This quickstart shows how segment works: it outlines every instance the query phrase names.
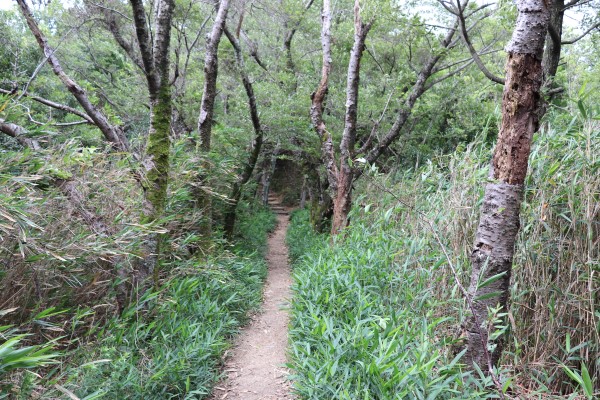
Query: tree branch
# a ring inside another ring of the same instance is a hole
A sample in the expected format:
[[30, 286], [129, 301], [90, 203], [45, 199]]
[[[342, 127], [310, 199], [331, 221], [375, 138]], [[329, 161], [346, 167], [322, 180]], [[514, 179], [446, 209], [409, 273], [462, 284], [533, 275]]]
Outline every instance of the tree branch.
[[17, 0], [18, 4], [30, 30], [33, 34], [39, 46], [47, 58], [48, 63], [67, 89], [71, 92], [95, 124], [101, 131], [114, 148], [121, 151], [128, 151], [129, 147], [128, 143], [122, 131], [110, 123], [107, 117], [94, 106], [90, 101], [86, 93], [76, 82], [66, 75], [54, 53], [54, 50], [50, 48], [45, 37], [39, 28], [25, 0]]
[[42, 148], [37, 141], [26, 137], [27, 130], [21, 126], [8, 122], [1, 118], [0, 119], [0, 132], [1, 132], [15, 139], [24, 147], [29, 148], [33, 150], [39, 150]]
[[596, 29], [600, 28], [600, 22], [594, 24], [578, 37], [572, 39], [560, 41], [562, 45], [568, 45], [573, 44], [580, 40], [586, 36], [591, 32]]
[[[90, 124], [94, 124], [94, 121], [85, 113], [73, 108], [66, 105], [54, 102], [43, 98], [38, 96], [33, 95], [27, 92], [22, 92], [19, 96], [27, 97], [33, 100], [50, 107], [56, 109], [70, 113], [78, 116], [86, 120], [86, 122]], [[13, 94], [16, 92], [6, 90], [0, 88], [0, 93], [5, 94]]]
[[457, 16], [462, 35], [463, 40], [468, 49], [471, 56], [478, 67], [485, 76], [492, 81], [499, 84], [504, 84], [504, 79], [496, 76], [489, 71], [482, 61], [469, 38], [468, 33], [466, 27], [465, 18], [463, 13], [463, 9], [460, 4], [460, 0], [456, 0], [457, 4]]

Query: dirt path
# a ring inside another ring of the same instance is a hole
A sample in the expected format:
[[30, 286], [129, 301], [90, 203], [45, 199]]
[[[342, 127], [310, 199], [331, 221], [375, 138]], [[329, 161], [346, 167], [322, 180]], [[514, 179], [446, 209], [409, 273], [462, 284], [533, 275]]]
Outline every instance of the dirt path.
[[291, 280], [285, 236], [289, 220], [288, 212], [281, 207], [273, 206], [274, 211], [278, 213], [278, 226], [269, 239], [267, 260], [269, 268], [264, 294], [264, 303], [261, 311], [240, 335], [225, 366], [226, 379], [215, 387], [212, 400], [279, 400], [292, 399], [289, 383], [286, 379], [289, 371], [282, 365], [286, 362], [287, 336], [289, 316], [287, 311], [281, 308], [287, 306], [287, 300], [290, 296], [290, 288]]

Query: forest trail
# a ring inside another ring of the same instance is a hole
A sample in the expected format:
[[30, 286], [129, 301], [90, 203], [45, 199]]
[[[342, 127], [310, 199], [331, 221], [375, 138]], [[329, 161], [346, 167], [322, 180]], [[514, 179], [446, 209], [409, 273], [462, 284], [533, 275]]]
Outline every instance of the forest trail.
[[290, 384], [287, 379], [288, 371], [283, 364], [287, 361], [286, 354], [288, 343], [287, 335], [289, 315], [286, 309], [291, 292], [291, 274], [285, 237], [289, 221], [288, 210], [280, 205], [275, 196], [269, 196], [269, 202], [273, 211], [277, 214], [278, 224], [268, 243], [268, 274], [264, 291], [264, 301], [260, 311], [240, 334], [225, 365], [226, 376], [214, 389], [212, 400], [283, 400], [294, 398], [290, 393]]

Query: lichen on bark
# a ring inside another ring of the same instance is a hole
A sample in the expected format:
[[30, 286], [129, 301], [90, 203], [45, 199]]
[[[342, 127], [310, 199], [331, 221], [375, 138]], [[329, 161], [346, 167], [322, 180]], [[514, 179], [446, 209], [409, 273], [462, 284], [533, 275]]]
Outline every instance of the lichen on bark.
[[171, 113], [172, 109], [170, 93], [170, 89], [168, 85], [162, 85], [155, 105], [153, 105], [151, 120], [151, 128], [148, 136], [146, 170], [146, 178], [144, 183], [145, 191], [145, 200], [148, 204], [144, 207], [144, 211], [142, 217], [142, 223], [148, 223], [152, 222], [161, 216], [164, 211], [166, 200], [170, 162], [169, 158], [170, 152], [170, 139], [169, 135], [171, 120]]

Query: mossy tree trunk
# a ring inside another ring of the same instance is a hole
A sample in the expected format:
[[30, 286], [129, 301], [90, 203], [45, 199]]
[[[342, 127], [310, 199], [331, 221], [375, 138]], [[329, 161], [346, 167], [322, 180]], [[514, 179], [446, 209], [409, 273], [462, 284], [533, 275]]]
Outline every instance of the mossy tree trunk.
[[506, 314], [515, 243], [519, 227], [519, 215], [532, 138], [539, 126], [538, 108], [541, 100], [542, 70], [541, 61], [549, 17], [549, 10], [545, 0], [519, 0], [517, 4], [519, 14], [511, 41], [507, 48], [508, 56], [502, 106], [502, 122], [492, 162], [492, 177], [495, 181], [486, 185], [480, 220], [471, 257], [472, 271], [467, 301], [472, 312], [465, 325], [467, 336], [467, 350], [465, 359], [468, 364], [475, 364], [490, 372], [499, 360], [502, 350], [502, 339], [490, 339], [493, 326], [489, 310], [494, 309]]
[[[170, 135], [172, 108], [172, 100], [169, 80], [170, 62], [169, 56], [171, 23], [175, 5], [174, 0], [162, 0], [157, 3], [154, 36], [150, 33], [142, 0], [130, 0], [133, 12], [137, 38], [145, 74], [147, 79], [150, 102], [150, 126], [147, 139], [146, 154], [142, 161], [142, 179], [143, 197], [141, 223], [150, 225], [150, 231], [141, 245], [140, 252], [140, 259], [135, 263], [134, 288], [140, 292], [148, 288], [151, 275], [156, 285], [158, 278], [158, 267], [162, 238], [159, 227], [155, 225], [163, 215], [165, 209], [169, 177]], [[153, 44], [150, 40], [154, 37]]]

